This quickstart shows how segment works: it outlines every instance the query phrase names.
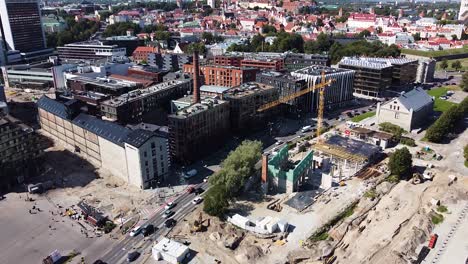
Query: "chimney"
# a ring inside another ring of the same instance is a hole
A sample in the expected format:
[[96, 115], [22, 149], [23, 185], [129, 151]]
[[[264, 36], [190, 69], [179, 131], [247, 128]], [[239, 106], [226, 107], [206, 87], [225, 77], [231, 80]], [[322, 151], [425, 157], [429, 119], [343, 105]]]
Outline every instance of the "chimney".
[[200, 102], [200, 90], [199, 71], [199, 58], [198, 51], [194, 51], [193, 54], [193, 60], [194, 70], [193, 81], [193, 103], [195, 104]]
[[267, 182], [268, 174], [268, 154], [263, 154], [262, 157], [262, 166], [261, 177], [261, 181], [262, 183], [266, 183]]

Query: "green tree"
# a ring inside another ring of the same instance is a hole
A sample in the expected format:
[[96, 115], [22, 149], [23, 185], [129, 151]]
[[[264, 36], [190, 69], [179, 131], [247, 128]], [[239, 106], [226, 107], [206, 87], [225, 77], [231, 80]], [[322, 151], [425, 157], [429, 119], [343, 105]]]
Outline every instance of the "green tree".
[[421, 39], [420, 33], [418, 32], [412, 35], [415, 41], [420, 41]]
[[204, 201], [203, 210], [208, 214], [213, 216], [222, 217], [226, 211], [229, 205], [229, 202], [225, 186], [221, 184], [214, 185], [206, 192]]
[[456, 61], [452, 62], [452, 65], [451, 65], [453, 69], [457, 70], [457, 71], [462, 68], [461, 62], [458, 60], [454, 60]]
[[460, 120], [468, 114], [468, 97], [464, 97], [466, 98], [459, 104], [450, 108], [446, 111], [427, 129], [425, 137], [431, 142], [438, 143], [442, 142], [445, 137], [454, 130], [455, 126], [459, 123]]
[[466, 146], [465, 144], [464, 150], [465, 166], [468, 167], [468, 143]]
[[462, 75], [461, 85], [460, 83], [460, 85], [463, 90], [463, 91], [468, 92], [468, 71], [466, 72]]
[[363, 38], [371, 36], [371, 32], [367, 30], [365, 30], [361, 31], [358, 35], [358, 37]]
[[269, 34], [276, 33], [277, 31], [275, 27], [271, 25], [264, 25], [262, 28], [262, 33], [265, 34]]
[[455, 40], [459, 40], [458, 39], [457, 35], [453, 34], [454, 35], [451, 35], [452, 40], [457, 41]]
[[411, 176], [412, 166], [412, 157], [409, 151], [406, 147], [396, 150], [390, 157], [389, 164], [388, 164], [391, 174], [391, 175], [395, 175], [399, 177], [401, 179], [406, 179], [410, 177]]
[[440, 67], [444, 70], [446, 70], [448, 67], [449, 66], [448, 63], [447, 59], [443, 59], [440, 65]]
[[390, 133], [394, 136], [397, 141], [400, 141], [402, 135], [407, 133], [404, 129], [397, 125], [395, 125], [389, 122], [385, 122], [380, 124], [379, 125], [380, 130]]
[[205, 45], [202, 43], [190, 43], [192, 44], [188, 45], [187, 50], [186, 52], [192, 54], [195, 52], [199, 52], [197, 53], [201, 54], [205, 53], [206, 49]]

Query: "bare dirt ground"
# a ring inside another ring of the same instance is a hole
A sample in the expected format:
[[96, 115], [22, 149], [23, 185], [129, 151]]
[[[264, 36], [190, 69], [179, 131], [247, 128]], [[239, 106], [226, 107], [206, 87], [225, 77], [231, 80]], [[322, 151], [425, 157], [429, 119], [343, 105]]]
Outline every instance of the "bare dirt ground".
[[396, 185], [387, 195], [383, 196], [379, 203], [362, 219], [357, 219], [343, 239], [335, 253], [338, 258], [338, 263], [407, 263], [407, 260], [415, 256], [415, 251], [419, 244], [427, 242], [434, 225], [431, 220], [431, 216], [436, 210], [436, 206], [431, 203], [432, 199], [440, 200], [441, 204], [448, 205], [453, 208], [462, 205], [468, 198], [468, 179], [463, 178], [449, 186], [450, 180], [447, 173], [441, 171], [434, 179], [434, 181], [416, 185], [403, 181]]
[[44, 156], [46, 164], [50, 168], [44, 177], [52, 177], [59, 184], [58, 188], [51, 190], [47, 192], [47, 197], [56, 204], [68, 207], [72, 205], [76, 205], [79, 201], [83, 200], [102, 211], [112, 219], [134, 213], [152, 202], [153, 193], [141, 190], [135, 187], [126, 184], [123, 180], [111, 175], [105, 170], [96, 168], [79, 157], [59, 146], [47, 149]]

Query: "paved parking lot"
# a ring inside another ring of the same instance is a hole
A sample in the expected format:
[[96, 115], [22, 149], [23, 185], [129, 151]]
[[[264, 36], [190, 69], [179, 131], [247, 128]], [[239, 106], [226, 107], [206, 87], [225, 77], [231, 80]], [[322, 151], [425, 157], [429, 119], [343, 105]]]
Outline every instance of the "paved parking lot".
[[[0, 246], [1, 250], [0, 259], [0, 263], [35, 264], [41, 263], [44, 258], [56, 249], [63, 255], [67, 255], [73, 250], [80, 252], [86, 256], [86, 263], [92, 263], [101, 253], [106, 248], [112, 243], [108, 238], [104, 237], [97, 238], [91, 231], [91, 227], [81, 221], [83, 225], [88, 231], [89, 239], [81, 231], [83, 228], [77, 222], [66, 217], [58, 216], [55, 212], [53, 216], [51, 211], [57, 212], [58, 209], [44, 197], [40, 197], [33, 202], [25, 201], [26, 194], [11, 193], [6, 195], [6, 199], [0, 201]], [[68, 263], [80, 263], [81, 257], [79, 254]], [[40, 209], [40, 213], [36, 210], [29, 211], [34, 206]]]

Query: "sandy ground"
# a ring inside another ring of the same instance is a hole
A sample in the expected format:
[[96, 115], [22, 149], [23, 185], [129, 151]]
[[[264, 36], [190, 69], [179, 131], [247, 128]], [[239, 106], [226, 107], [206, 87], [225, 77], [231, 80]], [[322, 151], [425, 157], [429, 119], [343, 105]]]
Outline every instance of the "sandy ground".
[[[26, 194], [11, 193], [7, 195], [5, 200], [0, 201], [0, 248], [0, 263], [15, 263], [22, 264], [41, 263], [42, 259], [56, 249], [63, 255], [67, 255], [73, 250], [82, 254], [72, 259], [71, 263], [78, 263], [82, 255], [89, 256], [84, 259], [91, 262], [97, 259], [100, 255], [111, 243], [107, 236], [97, 237], [93, 232], [93, 228], [83, 221], [79, 221], [86, 229], [89, 236], [87, 239], [82, 232], [83, 228], [77, 221], [56, 214], [52, 215], [51, 211], [57, 212], [58, 208], [44, 197], [34, 196], [35, 202], [25, 202]], [[27, 211], [34, 205], [42, 211], [32, 214]]]

